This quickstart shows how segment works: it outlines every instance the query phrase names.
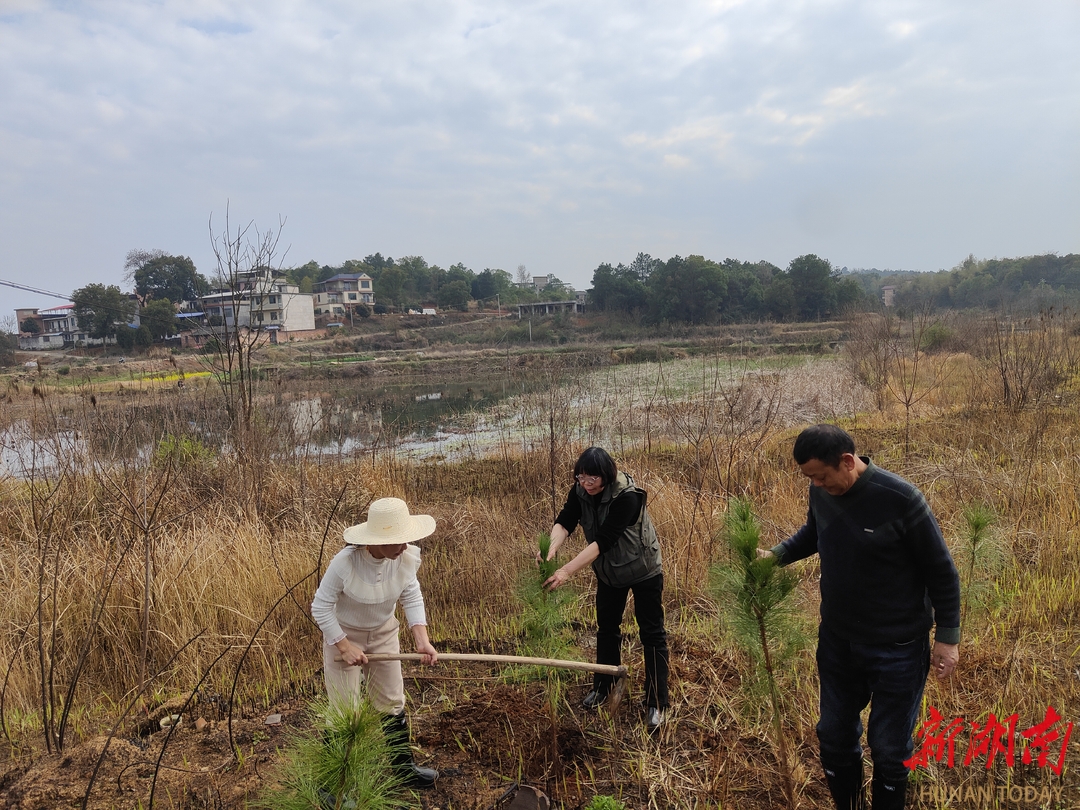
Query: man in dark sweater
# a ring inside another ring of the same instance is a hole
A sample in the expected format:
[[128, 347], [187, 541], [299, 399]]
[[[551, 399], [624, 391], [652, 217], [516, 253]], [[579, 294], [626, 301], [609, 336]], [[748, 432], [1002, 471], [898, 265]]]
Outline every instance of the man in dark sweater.
[[[864, 809], [860, 712], [870, 703], [867, 739], [873, 761], [872, 810], [898, 810], [904, 806], [908, 772], [904, 762], [913, 752], [912, 737], [929, 668], [939, 679], [951, 676], [958, 662], [960, 596], [958, 574], [939, 528], [922, 494], [911, 483], [874, 465], [869, 458], [856, 455], [854, 441], [845, 431], [828, 424], [804, 429], [795, 442], [793, 454], [802, 473], [811, 480], [807, 521], [795, 534], [769, 551], [783, 566], [818, 553], [820, 562], [821, 617], [817, 655], [820, 686], [820, 720], [817, 727], [822, 765], [836, 806], [842, 810]], [[935, 640], [931, 650], [927, 632], [936, 623]]]

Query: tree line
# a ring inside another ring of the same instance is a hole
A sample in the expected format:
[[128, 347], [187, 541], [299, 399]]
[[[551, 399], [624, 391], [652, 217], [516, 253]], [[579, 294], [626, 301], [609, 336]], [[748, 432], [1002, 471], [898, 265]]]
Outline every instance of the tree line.
[[769, 320], [785, 321], [796, 320], [812, 321], [833, 318], [854, 307], [865, 307], [869, 302], [864, 291], [857, 282], [840, 274], [827, 260], [810, 253], [792, 260], [785, 271], [765, 260], [754, 263], [729, 259], [719, 262], [697, 255], [673, 257], [664, 262], [641, 252], [630, 265], [602, 263], [593, 274], [590, 298], [591, 307], [601, 311], [637, 313], [649, 322], [684, 322], [699, 324]]
[[[892, 287], [892, 301], [900, 311], [929, 305], [944, 309], [1026, 309], [1031, 311], [1080, 304], [1080, 254], [1048, 254], [1008, 259], [976, 260], [972, 255], [950, 270], [926, 272], [839, 268], [812, 253], [795, 258], [783, 269], [767, 261], [749, 262], [728, 258], [721, 262], [694, 255], [661, 260], [640, 252], [628, 265], [603, 263], [595, 269], [587, 299], [590, 311], [633, 314], [648, 323], [673, 322], [707, 324], [767, 321], [814, 321], [836, 318], [850, 311], [880, 309], [885, 287]], [[444, 309], [492, 308], [540, 300], [565, 300], [574, 292], [555, 276], [541, 291], [525, 285], [532, 279], [520, 265], [516, 276], [495, 267], [476, 272], [458, 262], [446, 270], [416, 255], [396, 259], [377, 253], [336, 265], [319, 265], [316, 261], [278, 271], [307, 294], [317, 284], [339, 274], [366, 274], [372, 278], [376, 297], [375, 311], [397, 311], [432, 303]], [[123, 348], [151, 343], [179, 330], [175, 307], [184, 301], [195, 301], [213, 286], [188, 257], [171, 255], [159, 250], [132, 250], [124, 267], [135, 298], [115, 286], [92, 283], [71, 293], [78, 324], [93, 338], [116, 338]], [[124, 325], [139, 313], [142, 326], [134, 331]]]
[[729, 259], [719, 262], [695, 255], [662, 261], [641, 253], [628, 265], [601, 264], [594, 273], [589, 298], [593, 310], [636, 313], [650, 322], [722, 323], [764, 321], [815, 321], [838, 317], [847, 312], [882, 309], [885, 287], [892, 287], [892, 304], [901, 312], [932, 306], [941, 309], [1004, 309], [1035, 312], [1052, 307], [1076, 307], [1080, 302], [1080, 254], [1048, 254], [1008, 259], [977, 260], [970, 256], [952, 269], [930, 272], [837, 268], [814, 254], [799, 256], [784, 269], [765, 261], [754, 263]]
[[952, 269], [929, 273], [868, 270], [853, 275], [868, 292], [880, 298], [880, 289], [887, 284], [894, 287], [894, 300], [897, 307], [910, 309], [928, 305], [941, 309], [975, 310], [980, 309], [1003, 309], [1036, 312], [1053, 307], [1076, 307], [1080, 301], [1080, 254], [1059, 255], [1051, 253], [1015, 258], [979, 260], [970, 255]]
[[441, 308], [465, 311], [472, 305], [487, 308], [525, 302], [563, 300], [573, 297], [573, 290], [558, 278], [551, 278], [541, 291], [525, 285], [532, 280], [524, 265], [519, 265], [515, 275], [498, 268], [489, 268], [476, 272], [459, 262], [446, 269], [428, 262], [421, 256], [406, 256], [397, 260], [375, 252], [360, 260], [348, 260], [339, 265], [320, 265], [314, 261], [284, 271], [287, 278], [303, 292], [312, 292], [313, 286], [340, 274], [366, 274], [372, 278], [376, 301], [390, 308], [400, 310], [431, 303]]

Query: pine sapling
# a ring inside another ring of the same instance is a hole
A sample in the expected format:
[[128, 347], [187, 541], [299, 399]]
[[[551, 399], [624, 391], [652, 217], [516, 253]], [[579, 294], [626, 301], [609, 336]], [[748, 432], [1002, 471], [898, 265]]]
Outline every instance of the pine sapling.
[[551, 538], [546, 532], [537, 536], [536, 541], [541, 560], [538, 564], [530, 561], [521, 573], [517, 595], [525, 607], [522, 621], [525, 651], [529, 655], [552, 658], [564, 657], [569, 646], [568, 631], [569, 624], [566, 614], [566, 606], [574, 596], [568, 588], [560, 588], [553, 591], [544, 590], [543, 583], [559, 568], [556, 559], [547, 560], [551, 545]]
[[979, 604], [987, 587], [987, 579], [999, 570], [1004, 560], [1004, 554], [999, 537], [993, 528], [997, 518], [996, 514], [987, 504], [975, 503], [964, 507], [962, 513], [965, 523], [965, 531], [959, 563], [961, 567], [963, 599], [961, 619], [962, 623], [968, 620], [972, 604]]
[[746, 499], [733, 499], [729, 504], [722, 531], [724, 539], [731, 553], [728, 562], [712, 566], [710, 573], [710, 590], [725, 614], [736, 641], [760, 667], [767, 683], [772, 711], [772, 722], [784, 784], [784, 791], [789, 807], [795, 808], [794, 781], [782, 725], [782, 706], [777, 681], [777, 666], [780, 658], [790, 653], [799, 645], [799, 629], [790, 597], [796, 585], [796, 576], [778, 565], [775, 556], [759, 556], [760, 527], [754, 515], [751, 502]]
[[255, 806], [269, 810], [310, 810], [315, 807], [330, 810], [398, 810], [412, 805], [401, 779], [392, 768], [390, 747], [382, 726], [383, 717], [365, 699], [351, 706], [321, 701], [312, 706], [316, 719], [310, 732], [295, 737], [283, 751], [278, 783], [267, 785]]
[[[540, 559], [539, 563], [534, 563], [531, 559], [519, 579], [518, 596], [524, 607], [522, 622], [524, 653], [530, 656], [555, 659], [567, 658], [570, 646], [569, 623], [566, 611], [573, 594], [568, 588], [560, 588], [549, 592], [542, 586], [558, 568], [558, 561], [548, 558], [551, 548], [550, 534], [542, 533], [535, 538]], [[544, 679], [551, 733], [550, 744], [552, 761], [557, 773], [561, 773], [562, 764], [558, 744], [558, 710], [563, 694], [563, 674], [557, 670], [542, 668], [540, 672], [532, 671], [518, 672], [516, 676], [537, 677]]]
[[541, 585], [554, 574], [558, 566], [555, 559], [548, 559], [551, 546], [551, 535], [545, 532], [537, 536], [537, 541], [538, 549], [541, 561], [539, 564], [539, 576]]

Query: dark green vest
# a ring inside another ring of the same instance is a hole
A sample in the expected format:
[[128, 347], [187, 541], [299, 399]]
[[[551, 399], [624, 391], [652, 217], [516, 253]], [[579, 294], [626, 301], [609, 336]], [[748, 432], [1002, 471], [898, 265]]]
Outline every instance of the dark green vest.
[[636, 491], [640, 494], [641, 506], [637, 521], [626, 528], [619, 540], [605, 553], [601, 555], [591, 564], [596, 576], [607, 585], [614, 587], [625, 587], [638, 583], [662, 573], [661, 552], [657, 536], [646, 507], [647, 493], [634, 485], [632, 477], [620, 471], [615, 481], [606, 487], [601, 494], [599, 504], [579, 485], [575, 485], [575, 493], [579, 499], [581, 510], [580, 524], [587, 542], [594, 542], [596, 533], [606, 518], [612, 502], [626, 492]]

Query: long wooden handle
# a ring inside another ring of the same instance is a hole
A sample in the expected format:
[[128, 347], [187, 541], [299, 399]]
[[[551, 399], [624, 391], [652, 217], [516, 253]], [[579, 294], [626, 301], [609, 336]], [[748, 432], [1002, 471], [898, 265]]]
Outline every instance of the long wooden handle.
[[[578, 661], [494, 654], [471, 654], [439, 653], [437, 658], [441, 661], [483, 662], [556, 667], [560, 668], [606, 674], [620, 678], [627, 677], [627, 666], [617, 666]], [[421, 661], [422, 655], [417, 653], [378, 653], [367, 655], [368, 660], [373, 662], [398, 660]]]

